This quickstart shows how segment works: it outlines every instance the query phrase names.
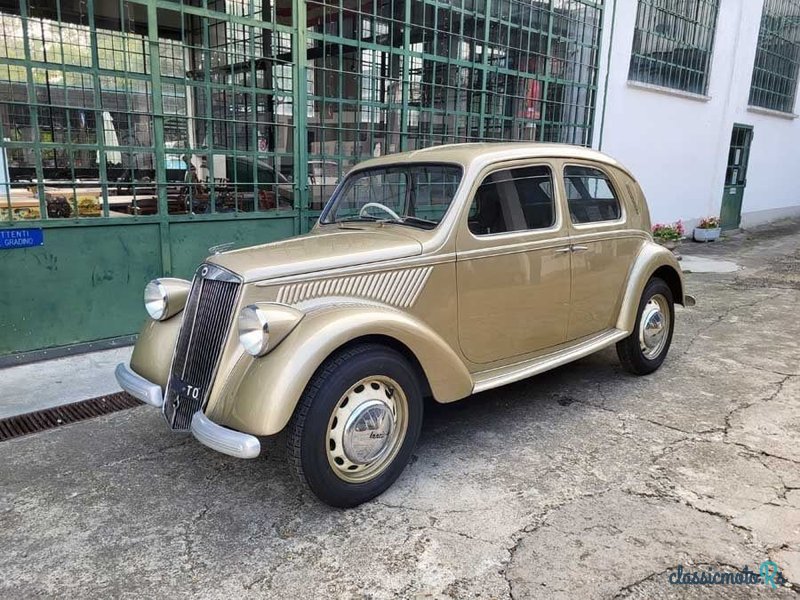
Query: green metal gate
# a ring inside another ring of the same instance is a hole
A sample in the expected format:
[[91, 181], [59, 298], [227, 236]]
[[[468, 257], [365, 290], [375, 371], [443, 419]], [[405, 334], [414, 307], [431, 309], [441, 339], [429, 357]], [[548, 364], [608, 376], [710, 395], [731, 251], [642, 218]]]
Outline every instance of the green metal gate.
[[187, 278], [213, 245], [231, 242], [241, 245], [267, 242], [308, 231], [336, 183], [354, 164], [371, 156], [445, 143], [479, 140], [547, 140], [589, 145], [592, 135], [603, 0], [307, 0], [19, 0], [18, 9], [0, 8], [0, 146], [7, 173], [0, 173], [0, 230], [42, 228], [44, 246], [0, 251], [0, 356], [135, 333], [143, 320], [140, 292], [147, 280], [163, 274]]

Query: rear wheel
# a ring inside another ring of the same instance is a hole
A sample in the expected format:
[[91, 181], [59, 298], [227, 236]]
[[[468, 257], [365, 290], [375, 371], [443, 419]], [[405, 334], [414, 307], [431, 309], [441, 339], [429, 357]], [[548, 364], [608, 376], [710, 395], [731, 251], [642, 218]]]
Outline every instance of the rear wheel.
[[423, 403], [417, 374], [403, 355], [387, 347], [376, 344], [359, 344], [334, 355], [325, 362], [309, 383], [299, 403], [289, 428], [288, 451], [290, 460], [299, 476], [322, 501], [336, 507], [356, 506], [382, 493], [397, 479], [410, 458], [419, 435], [422, 421]]
[[617, 343], [617, 353], [623, 367], [630, 372], [637, 375], [649, 374], [659, 368], [665, 359], [671, 343], [674, 326], [674, 305], [672, 293], [668, 285], [660, 278], [652, 278], [645, 287], [639, 305], [634, 331], [626, 338]]

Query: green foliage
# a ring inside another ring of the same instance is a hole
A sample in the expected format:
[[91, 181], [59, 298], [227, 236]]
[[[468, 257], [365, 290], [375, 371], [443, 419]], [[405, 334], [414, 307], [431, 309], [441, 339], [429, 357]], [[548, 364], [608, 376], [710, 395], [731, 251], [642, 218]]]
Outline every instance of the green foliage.
[[681, 220], [671, 224], [656, 224], [652, 226], [652, 234], [655, 239], [661, 241], [679, 241], [684, 234], [684, 228]]

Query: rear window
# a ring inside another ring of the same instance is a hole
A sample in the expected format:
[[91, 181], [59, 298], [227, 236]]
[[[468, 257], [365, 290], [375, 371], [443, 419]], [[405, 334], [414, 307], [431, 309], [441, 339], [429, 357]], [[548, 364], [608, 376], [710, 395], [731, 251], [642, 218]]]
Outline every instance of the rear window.
[[621, 211], [619, 200], [611, 182], [604, 172], [596, 168], [581, 166], [566, 166], [564, 170], [564, 178], [571, 221], [577, 224], [619, 220]]

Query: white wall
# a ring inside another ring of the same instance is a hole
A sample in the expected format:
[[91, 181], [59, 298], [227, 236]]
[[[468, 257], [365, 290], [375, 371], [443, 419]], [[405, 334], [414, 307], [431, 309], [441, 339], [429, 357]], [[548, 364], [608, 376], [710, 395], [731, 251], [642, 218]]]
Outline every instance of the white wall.
[[[676, 91], [671, 93], [627, 81], [637, 7], [637, 0], [606, 0], [598, 97], [593, 146], [615, 157], [628, 167], [638, 179], [648, 199], [653, 222], [684, 220], [690, 223], [704, 216], [719, 214], [732, 127], [734, 123], [752, 125], [754, 132], [742, 213], [768, 211], [776, 215], [800, 210], [800, 120], [755, 112], [747, 106], [763, 0], [721, 0], [712, 58], [708, 91], [705, 97]], [[616, 11], [609, 65], [609, 45], [615, 1]], [[603, 105], [604, 89], [606, 93], [605, 112]]]

